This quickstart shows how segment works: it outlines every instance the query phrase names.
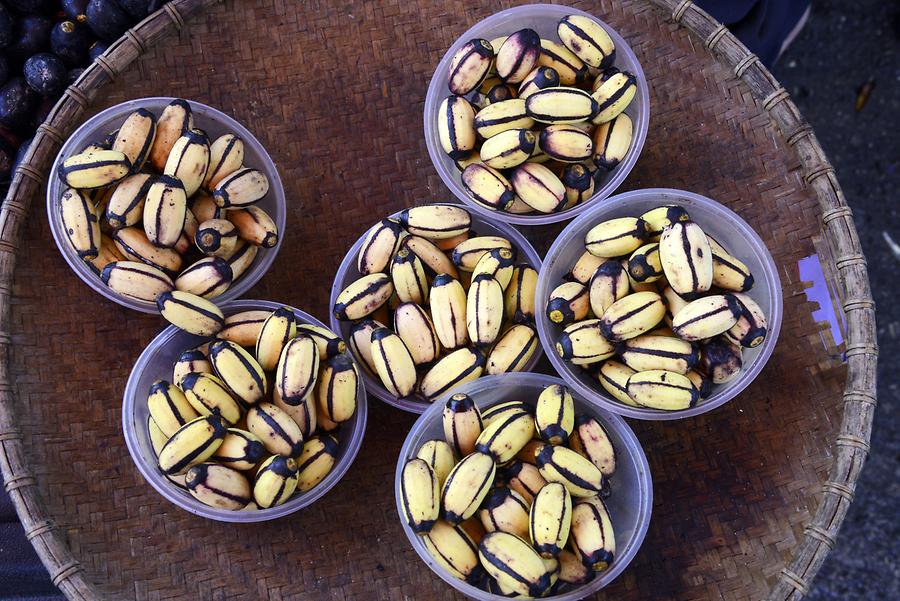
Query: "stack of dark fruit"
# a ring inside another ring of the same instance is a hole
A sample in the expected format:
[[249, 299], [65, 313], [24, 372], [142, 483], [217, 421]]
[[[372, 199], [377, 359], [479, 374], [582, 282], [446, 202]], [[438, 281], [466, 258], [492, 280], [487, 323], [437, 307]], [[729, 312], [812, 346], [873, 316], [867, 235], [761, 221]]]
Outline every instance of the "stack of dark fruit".
[[5, 197], [14, 168], [27, 149], [36, 128], [43, 121], [67, 86], [76, 80], [87, 66], [130, 27], [161, 7], [168, 0], [0, 0], [0, 200]]

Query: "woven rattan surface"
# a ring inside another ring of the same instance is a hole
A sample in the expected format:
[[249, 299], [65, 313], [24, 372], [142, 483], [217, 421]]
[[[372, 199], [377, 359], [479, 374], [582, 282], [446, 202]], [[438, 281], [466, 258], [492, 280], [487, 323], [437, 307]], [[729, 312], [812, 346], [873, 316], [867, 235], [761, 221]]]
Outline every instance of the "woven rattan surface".
[[[55, 580], [70, 598], [211, 599], [457, 599], [457, 595], [429, 571], [406, 542], [395, 513], [392, 484], [397, 453], [414, 417], [373, 401], [363, 450], [344, 480], [310, 510], [272, 523], [241, 526], [207, 522], [169, 505], [141, 478], [128, 455], [120, 429], [121, 392], [134, 359], [163, 324], [159, 317], [138, 314], [101, 299], [72, 274], [52, 243], [41, 195], [32, 181], [44, 175], [57, 140], [92, 113], [128, 98], [159, 95], [184, 96], [233, 114], [259, 137], [279, 166], [290, 208], [285, 243], [276, 262], [250, 296], [288, 302], [325, 320], [331, 279], [347, 247], [378, 217], [417, 202], [450, 199], [428, 158], [422, 132], [422, 105], [432, 69], [452, 40], [477, 20], [499, 9], [495, 3], [401, 2], [285, 2], [228, 0], [196, 15], [204, 2], [178, 0], [138, 29], [109, 64], [118, 78], [95, 94], [108, 69], [95, 67], [43, 131], [45, 139], [17, 177], [0, 219], [0, 349], [9, 366], [0, 376], [0, 466], [25, 528]], [[685, 188], [713, 197], [738, 212], [760, 233], [781, 269], [786, 314], [779, 344], [767, 368], [741, 397], [712, 413], [683, 422], [632, 422], [650, 460], [655, 488], [653, 519], [647, 539], [631, 567], [599, 599], [787, 599], [802, 596], [834, 541], [865, 457], [874, 400], [874, 321], [865, 269], [851, 217], [826, 159], [785, 93], [743, 47], [688, 1], [602, 1], [576, 3], [614, 26], [630, 42], [649, 79], [652, 109], [648, 143], [624, 189], [655, 186]], [[798, 273], [797, 261], [824, 249], [847, 312], [847, 365], [823, 328], [814, 322]], [[557, 229], [530, 231], [544, 251]]]

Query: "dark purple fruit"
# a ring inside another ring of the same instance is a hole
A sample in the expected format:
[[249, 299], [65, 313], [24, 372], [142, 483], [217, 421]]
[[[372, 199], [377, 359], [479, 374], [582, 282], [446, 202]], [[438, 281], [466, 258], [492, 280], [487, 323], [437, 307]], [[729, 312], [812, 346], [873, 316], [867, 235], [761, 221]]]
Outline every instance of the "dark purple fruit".
[[0, 88], [0, 123], [15, 129], [19, 129], [28, 124], [32, 112], [37, 105], [38, 95], [30, 88], [22, 77], [14, 77]]
[[36, 130], [39, 125], [44, 122], [51, 112], [57, 101], [57, 97], [51, 96], [41, 97], [36, 109], [32, 114], [29, 128], [27, 131], [29, 134]]
[[43, 96], [56, 96], [65, 88], [67, 79], [67, 69], [64, 62], [56, 55], [49, 53], [39, 53], [27, 59], [24, 65], [24, 73], [26, 81], [31, 88]]
[[50, 7], [50, 2], [47, 0], [6, 0], [6, 4], [23, 14], [37, 14], [46, 13]]
[[61, 0], [61, 3], [63, 11], [68, 18], [79, 23], [85, 23], [87, 19], [86, 14], [86, 9], [88, 4], [88, 0]]
[[88, 51], [93, 39], [92, 34], [86, 26], [73, 21], [62, 21], [54, 26], [51, 32], [50, 45], [52, 52], [58, 56], [70, 67], [80, 66], [88, 62]]
[[99, 38], [110, 42], [119, 38], [131, 26], [131, 17], [113, 0], [90, 0], [86, 10], [87, 24]]
[[4, 55], [0, 55], [0, 85], [4, 84], [7, 80], [9, 76], [9, 68], [8, 63]]
[[151, 13], [158, 9], [164, 2], [160, 0], [116, 0], [122, 9], [136, 21], [140, 21]]
[[14, 41], [6, 50], [7, 56], [11, 63], [20, 64], [30, 56], [49, 49], [50, 32], [54, 23], [46, 17], [32, 15], [20, 18], [17, 24]]
[[0, 48], [4, 48], [13, 42], [14, 38], [14, 21], [12, 16], [3, 4], [0, 4]]
[[92, 61], [102, 54], [107, 50], [108, 46], [105, 42], [100, 41], [96, 41], [90, 46], [89, 51], [89, 57], [91, 61]]

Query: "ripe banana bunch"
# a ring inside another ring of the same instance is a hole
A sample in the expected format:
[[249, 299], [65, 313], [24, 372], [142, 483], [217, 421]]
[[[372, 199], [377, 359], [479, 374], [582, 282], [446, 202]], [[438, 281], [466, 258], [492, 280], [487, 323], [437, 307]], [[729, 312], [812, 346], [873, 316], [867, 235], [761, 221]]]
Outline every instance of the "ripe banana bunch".
[[[142, 107], [126, 117], [116, 132], [102, 142], [90, 144], [79, 153], [66, 158], [57, 173], [66, 186], [57, 206], [58, 217], [73, 253], [89, 264], [101, 281], [120, 295], [146, 303], [153, 303], [177, 281], [176, 289], [210, 299], [222, 294], [253, 265], [259, 248], [274, 248], [280, 236], [275, 220], [257, 203], [268, 195], [269, 183], [265, 173], [244, 165], [244, 144], [240, 138], [229, 132], [211, 141], [203, 131], [195, 128], [190, 103], [180, 99], [172, 101], [158, 117]], [[210, 262], [218, 256], [224, 263]]]
[[616, 168], [629, 155], [634, 135], [632, 118], [625, 113], [637, 92], [638, 82], [634, 74], [614, 68], [616, 53], [612, 39], [600, 23], [582, 15], [569, 15], [560, 20], [553, 39], [542, 38], [535, 30], [527, 27], [490, 40], [472, 39], [461, 46], [451, 57], [447, 78], [449, 95], [440, 102], [435, 115], [438, 144], [460, 171], [463, 188], [476, 203], [492, 210], [522, 215], [551, 213], [567, 210], [593, 198], [606, 173]]
[[[343, 450], [336, 431], [355, 417], [360, 386], [358, 369], [343, 340], [325, 326], [300, 322], [292, 308], [241, 311], [218, 319], [215, 333], [208, 328], [206, 309], [221, 317], [218, 307], [201, 297], [176, 290], [160, 295], [164, 316], [208, 340], [179, 354], [169, 379], [158, 379], [148, 392], [148, 432], [161, 469], [173, 483], [187, 490], [196, 500], [216, 508], [234, 510], [268, 509], [319, 486], [332, 470]], [[428, 464], [445, 478], [457, 461], [450, 447], [433, 449]]]
[[635, 408], [676, 411], [693, 407], [714, 392], [716, 385], [730, 382], [742, 372], [742, 348], [755, 348], [764, 342], [768, 331], [766, 312], [751, 291], [755, 279], [747, 265], [701, 228], [681, 205], [660, 205], [638, 216], [622, 216], [593, 225], [585, 236], [585, 250], [546, 300], [546, 317], [559, 328], [552, 330], [558, 355], [568, 363], [588, 369], [602, 391], [616, 401]]
[[[348, 324], [350, 351], [370, 376], [374, 376], [388, 394], [415, 402], [429, 402], [464, 383], [488, 375], [526, 370], [532, 364], [539, 346], [534, 321], [534, 300], [538, 271], [523, 261], [520, 251], [506, 237], [489, 231], [475, 236], [470, 213], [459, 205], [432, 204], [414, 207], [374, 224], [360, 241], [356, 258], [357, 277], [349, 277], [343, 290], [337, 294], [332, 309], [334, 317]], [[468, 169], [491, 168], [473, 166]]]

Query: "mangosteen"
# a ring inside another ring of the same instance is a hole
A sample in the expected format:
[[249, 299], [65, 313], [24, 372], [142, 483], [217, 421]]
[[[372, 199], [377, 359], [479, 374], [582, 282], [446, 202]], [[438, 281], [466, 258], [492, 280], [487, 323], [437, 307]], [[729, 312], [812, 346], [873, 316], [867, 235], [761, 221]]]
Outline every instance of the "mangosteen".
[[0, 88], [0, 123], [15, 129], [20, 129], [27, 124], [32, 113], [37, 105], [38, 95], [28, 85], [23, 77], [14, 77]]
[[50, 45], [52, 52], [58, 56], [70, 67], [75, 67], [88, 62], [88, 50], [93, 40], [93, 36], [86, 26], [73, 21], [63, 21], [56, 24], [51, 32]]
[[0, 48], [4, 48], [13, 42], [15, 29], [14, 24], [14, 20], [12, 16], [3, 4], [0, 4]]
[[54, 96], [62, 92], [66, 85], [67, 77], [67, 70], [64, 62], [56, 55], [49, 53], [39, 53], [27, 59], [24, 65], [24, 73], [26, 81], [31, 88], [43, 96]]
[[6, 4], [23, 14], [40, 14], [49, 13], [51, 8], [49, 0], [6, 0]]
[[50, 32], [54, 23], [48, 18], [41, 16], [30, 15], [18, 19], [14, 40], [6, 49], [7, 57], [11, 63], [20, 64], [29, 57], [39, 52], [46, 51], [49, 47]]
[[4, 55], [0, 54], [0, 85], [4, 84], [7, 80], [9, 76], [9, 68], [8, 63]]
[[160, 0], [116, 0], [121, 8], [136, 21], [141, 20], [153, 12], [156, 12], [165, 1]]
[[85, 23], [87, 19], [86, 14], [88, 0], [61, 0], [62, 10], [68, 18], [79, 23]]
[[132, 21], [128, 14], [119, 6], [115, 0], [90, 0], [86, 9], [87, 23], [91, 30], [101, 39], [111, 42], [119, 38], [130, 26]]

